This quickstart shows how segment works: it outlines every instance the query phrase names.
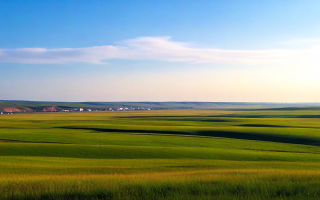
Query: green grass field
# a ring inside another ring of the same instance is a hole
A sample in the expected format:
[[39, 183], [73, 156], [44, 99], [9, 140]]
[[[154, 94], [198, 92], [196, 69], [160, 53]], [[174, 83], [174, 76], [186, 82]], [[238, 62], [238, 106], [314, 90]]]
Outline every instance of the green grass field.
[[0, 199], [202, 199], [320, 199], [320, 111], [316, 109], [299, 110], [233, 111], [204, 111], [190, 110], [110, 112], [66, 113], [44, 113], [0, 115]]

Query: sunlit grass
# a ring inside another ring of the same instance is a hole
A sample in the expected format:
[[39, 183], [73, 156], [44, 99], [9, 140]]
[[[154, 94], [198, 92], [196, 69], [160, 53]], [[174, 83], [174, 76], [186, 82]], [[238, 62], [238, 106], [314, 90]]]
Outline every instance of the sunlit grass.
[[52, 175], [20, 176], [1, 179], [2, 195], [7, 198], [13, 197], [16, 198], [77, 198], [134, 199], [147, 199], [151, 198], [162, 199], [176, 199], [211, 198], [213, 197], [227, 199], [265, 199], [274, 198], [315, 199], [319, 196], [320, 172], [316, 171], [286, 170], [269, 170], [247, 169], [243, 170], [220, 169], [216, 170], [200, 170], [181, 172], [179, 171], [171, 172], [128, 174], [106, 175]]
[[286, 111], [176, 111], [125, 112], [58, 113], [48, 113], [4, 115], [0, 116], [0, 199], [320, 199], [320, 122], [319, 111], [314, 110]]

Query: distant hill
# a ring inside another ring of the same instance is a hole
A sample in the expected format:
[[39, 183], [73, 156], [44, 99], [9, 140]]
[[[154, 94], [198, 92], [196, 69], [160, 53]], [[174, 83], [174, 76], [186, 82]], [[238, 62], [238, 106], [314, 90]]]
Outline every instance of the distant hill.
[[71, 110], [79, 108], [89, 109], [96, 110], [105, 110], [111, 108], [115, 109], [120, 107], [134, 109], [142, 108], [159, 109], [222, 109], [222, 110], [226, 109], [230, 110], [231, 109], [241, 110], [242, 109], [275, 109], [279, 110], [284, 109], [288, 110], [303, 109], [320, 109], [320, 103], [276, 103], [242, 102], [55, 102], [33, 101], [16, 101], [0, 100], [0, 112], [45, 112], [67, 110]]

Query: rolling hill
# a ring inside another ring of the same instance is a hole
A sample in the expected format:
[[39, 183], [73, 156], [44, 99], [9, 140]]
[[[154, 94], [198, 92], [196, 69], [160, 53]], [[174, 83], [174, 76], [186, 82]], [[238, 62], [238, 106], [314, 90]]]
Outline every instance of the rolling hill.
[[0, 100], [0, 112], [41, 112], [56, 111], [60, 111], [64, 109], [73, 109], [80, 108], [98, 110], [105, 110], [109, 108], [125, 107], [137, 109], [139, 108], [162, 109], [227, 109], [225, 110], [232, 109], [236, 110], [247, 109], [303, 109], [307, 108], [312, 109], [317, 109], [320, 107], [320, 103], [263, 103], [257, 102], [63, 102], [29, 101]]

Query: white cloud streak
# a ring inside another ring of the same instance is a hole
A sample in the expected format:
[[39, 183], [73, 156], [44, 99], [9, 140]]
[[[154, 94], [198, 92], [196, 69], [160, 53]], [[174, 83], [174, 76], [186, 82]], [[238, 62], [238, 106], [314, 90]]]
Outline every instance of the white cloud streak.
[[297, 39], [284, 42], [281, 44], [292, 45], [311, 45], [318, 44], [320, 43], [320, 39], [312, 39], [308, 38], [304, 38], [302, 39]]
[[171, 37], [139, 37], [141, 38], [132, 39], [121, 42], [116, 45], [99, 46], [80, 48], [60, 48], [56, 49], [36, 48], [2, 49], [0, 49], [0, 63], [7, 63], [40, 64], [61, 64], [78, 62], [96, 64], [104, 64], [107, 60], [112, 59], [141, 60], [156, 60], [172, 62], [207, 63], [253, 65], [297, 65], [306, 64], [310, 65], [320, 64], [320, 46], [316, 45], [301, 49], [286, 49], [264, 50], [229, 50], [210, 48], [202, 48], [194, 47], [187, 43], [176, 42], [169, 39]]

